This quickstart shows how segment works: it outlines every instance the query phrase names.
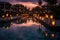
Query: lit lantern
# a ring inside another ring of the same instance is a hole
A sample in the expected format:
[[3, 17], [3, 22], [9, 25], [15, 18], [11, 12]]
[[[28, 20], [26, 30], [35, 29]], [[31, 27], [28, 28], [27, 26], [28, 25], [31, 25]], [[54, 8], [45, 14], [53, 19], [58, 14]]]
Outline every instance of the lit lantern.
[[42, 18], [40, 15], [40, 20]]
[[51, 34], [51, 38], [52, 36], [54, 39], [55, 35], [56, 34]]
[[42, 17], [42, 20], [44, 20], [44, 17]]
[[15, 15], [18, 16], [18, 14]]
[[35, 17], [38, 17], [36, 16], [38, 15], [34, 14]]
[[2, 19], [3, 18], [6, 16], [2, 15]]
[[11, 19], [13, 19], [12, 15], [10, 18]]
[[12, 15], [9, 16], [12, 17]]
[[45, 17], [48, 18], [48, 15], [46, 13]]
[[47, 7], [44, 8], [47, 9]]
[[8, 14], [5, 15], [8, 17]]
[[52, 24], [52, 26], [55, 26], [55, 21], [53, 19]]
[[45, 13], [47, 12], [42, 12]]
[[50, 19], [53, 19], [53, 15], [52, 16], [51, 14]]
[[39, 13], [38, 16], [39, 18]]

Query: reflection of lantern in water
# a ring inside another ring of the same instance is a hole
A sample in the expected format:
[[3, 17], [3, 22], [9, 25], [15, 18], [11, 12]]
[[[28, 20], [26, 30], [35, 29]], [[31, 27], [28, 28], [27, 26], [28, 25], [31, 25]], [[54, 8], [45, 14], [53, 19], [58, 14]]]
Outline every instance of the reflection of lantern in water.
[[48, 36], [48, 33], [45, 33], [46, 36]]
[[54, 39], [55, 35], [56, 34], [51, 34], [51, 38], [52, 36]]
[[4, 26], [3, 28], [5, 28]]

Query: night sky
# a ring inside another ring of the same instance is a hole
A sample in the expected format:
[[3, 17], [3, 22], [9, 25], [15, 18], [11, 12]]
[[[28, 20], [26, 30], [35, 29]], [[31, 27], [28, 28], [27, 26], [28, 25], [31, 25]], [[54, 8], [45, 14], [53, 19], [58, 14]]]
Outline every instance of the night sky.
[[[38, 6], [38, 0], [0, 0], [0, 1], [9, 2], [12, 4], [24, 4], [22, 5], [29, 7], [27, 8], [32, 8]], [[42, 0], [43, 4], [42, 2], [42, 5], [45, 5], [47, 3]], [[60, 3], [60, 0], [57, 1]]]
[[37, 0], [0, 0], [1, 1], [13, 2], [37, 2]]
[[[13, 2], [37, 2], [39, 0], [0, 0], [1, 1]], [[57, 1], [60, 2], [60, 0]]]

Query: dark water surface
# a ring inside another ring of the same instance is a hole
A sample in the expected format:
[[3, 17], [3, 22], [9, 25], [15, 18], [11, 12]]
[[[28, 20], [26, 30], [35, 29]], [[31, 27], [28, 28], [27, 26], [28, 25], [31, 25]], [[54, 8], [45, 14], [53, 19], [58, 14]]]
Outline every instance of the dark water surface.
[[[36, 23], [31, 20], [29, 22], [28, 19], [26, 23], [20, 23], [19, 25], [18, 21], [14, 22], [8, 22], [2, 25], [5, 25], [1, 28], [0, 29], [0, 40], [60, 40], [59, 36], [60, 38], [60, 35], [58, 33], [54, 33], [48, 30], [42, 25], [38, 23]], [[6, 25], [6, 29], [5, 27]], [[0, 25], [1, 25], [1, 24], [0, 23]], [[8, 29], [8, 27], [9, 27], [9, 28]]]

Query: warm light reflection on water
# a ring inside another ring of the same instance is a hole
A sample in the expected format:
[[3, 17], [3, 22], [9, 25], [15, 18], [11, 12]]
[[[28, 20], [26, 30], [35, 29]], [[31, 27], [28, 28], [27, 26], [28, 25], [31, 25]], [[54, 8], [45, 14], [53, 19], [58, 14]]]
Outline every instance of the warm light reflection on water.
[[[45, 40], [46, 39], [49, 40], [51, 36], [51, 38], [55, 38], [56, 36], [55, 34], [52, 33], [52, 34], [50, 33], [51, 32], [44, 27], [45, 26], [39, 23], [34, 22], [31, 18], [29, 20], [27, 19], [27, 21], [23, 23], [18, 24], [17, 22], [14, 23], [14, 22], [11, 22], [11, 26], [8, 28], [8, 26], [6, 26], [6, 28], [4, 27], [2, 29], [0, 29], [0, 37], [2, 37], [2, 39], [4, 39], [5, 40], [6, 39], [7, 40], [10, 39], [10, 40], [15, 40], [16, 39], [16, 40], [20, 40], [23, 39], [23, 40], [28, 40], [28, 39], [35, 40], [36, 39], [36, 40], [40, 40], [39, 38], [41, 38], [41, 40]], [[48, 31], [46, 32], [46, 31]], [[6, 38], [6, 37], [8, 37]], [[44, 38], [46, 38], [44, 39]], [[16, 21], [17, 21], [17, 20]], [[18, 21], [19, 22], [19, 21]], [[33, 37], [33, 38], [32, 37]], [[5, 38], [5, 39], [4, 39]], [[47, 39], [48, 38], [48, 39]]]
[[27, 20], [25, 23], [20, 24], [14, 23], [13, 22], [10, 28], [13, 29], [15, 29], [19, 27], [25, 27], [34, 28], [35, 30], [39, 28], [43, 31], [45, 32], [46, 30], [46, 28], [42, 25], [39, 23], [34, 22], [32, 19]]
[[13, 23], [13, 25], [18, 26], [30, 26], [37, 25], [41, 25], [38, 23], [34, 22], [31, 20], [27, 20], [27, 22], [25, 23], [19, 24]]

